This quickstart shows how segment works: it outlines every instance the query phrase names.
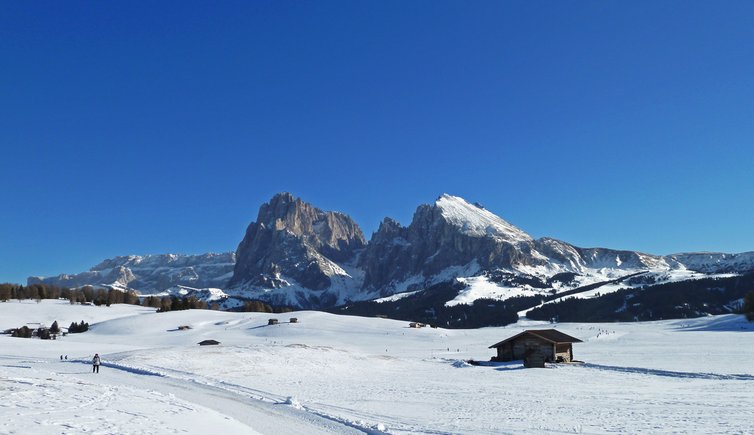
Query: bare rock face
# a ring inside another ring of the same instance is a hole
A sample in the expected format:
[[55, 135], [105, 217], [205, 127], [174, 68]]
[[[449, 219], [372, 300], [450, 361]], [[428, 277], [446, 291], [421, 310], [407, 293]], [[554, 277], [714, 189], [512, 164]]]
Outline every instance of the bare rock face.
[[472, 204], [461, 198], [444, 194], [435, 203], [418, 207], [409, 226], [403, 227], [387, 217], [374, 234], [359, 261], [359, 266], [365, 270], [364, 290], [378, 292], [384, 295], [407, 289], [406, 283], [414, 282], [426, 287], [430, 278], [450, 279], [457, 276], [470, 276], [482, 271], [501, 270], [546, 278], [562, 272], [582, 273], [596, 269], [644, 269], [669, 267], [663, 258], [634, 252], [595, 248], [579, 248], [556, 239], [544, 238], [535, 240], [526, 233], [476, 204]]
[[336, 212], [325, 212], [287, 193], [280, 193], [261, 206], [256, 221], [250, 224], [236, 252], [237, 261], [229, 287], [252, 286], [268, 288], [279, 288], [294, 284], [310, 290], [324, 290], [332, 285], [331, 276], [345, 274], [338, 264], [349, 262], [367, 243], [358, 225], [347, 215]]
[[429, 277], [440, 273], [454, 266], [463, 266], [474, 264], [477, 270], [500, 267], [511, 268], [513, 264], [545, 261], [534, 258], [530, 255], [535, 242], [529, 235], [478, 205], [471, 204], [460, 198], [443, 194], [433, 205], [419, 205], [409, 226], [403, 227], [393, 220], [386, 218], [370, 241], [369, 245], [361, 257], [359, 264], [365, 271], [364, 289], [377, 289], [384, 294], [388, 294], [394, 290], [392, 285], [414, 277]]

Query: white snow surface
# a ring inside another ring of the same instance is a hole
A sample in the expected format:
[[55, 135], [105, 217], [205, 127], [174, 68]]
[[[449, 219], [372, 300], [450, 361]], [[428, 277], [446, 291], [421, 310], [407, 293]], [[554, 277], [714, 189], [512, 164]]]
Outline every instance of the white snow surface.
[[477, 276], [468, 278], [458, 278], [457, 280], [467, 285], [467, 287], [460, 291], [458, 295], [453, 299], [445, 303], [445, 306], [454, 306], [460, 304], [472, 304], [478, 299], [486, 299], [505, 300], [513, 297], [526, 296], [531, 296], [543, 293], [542, 289], [535, 289], [529, 286], [503, 286], [491, 281], [485, 276]]
[[443, 217], [449, 222], [457, 226], [461, 227], [466, 234], [480, 237], [489, 236], [504, 240], [513, 243], [533, 240], [530, 236], [520, 229], [507, 222], [498, 216], [479, 206], [469, 203], [460, 197], [444, 194], [434, 203], [441, 211]]
[[[735, 315], [643, 323], [559, 324], [525, 321], [509, 326], [474, 330], [410, 329], [407, 322], [307, 312], [280, 315], [192, 310], [165, 313], [130, 305], [84, 306], [49, 300], [0, 303], [0, 330], [32, 323], [89, 321], [90, 331], [47, 341], [0, 336], [0, 433], [70, 434], [81, 433], [253, 433], [274, 434], [358, 433], [493, 434], [516, 433], [750, 433], [754, 413], [754, 325]], [[495, 353], [487, 347], [526, 329], [554, 327], [585, 342], [574, 344], [574, 357], [587, 363], [551, 365], [544, 369], [523, 369], [520, 362], [471, 366], [464, 359], [487, 360]], [[91, 374], [90, 360], [97, 351], [104, 362], [99, 374]], [[204, 338], [221, 341], [219, 346], [197, 346]], [[280, 325], [266, 326], [269, 317], [279, 318]], [[289, 317], [297, 317], [300, 323], [287, 323]], [[176, 330], [179, 325], [190, 325], [190, 330]]]

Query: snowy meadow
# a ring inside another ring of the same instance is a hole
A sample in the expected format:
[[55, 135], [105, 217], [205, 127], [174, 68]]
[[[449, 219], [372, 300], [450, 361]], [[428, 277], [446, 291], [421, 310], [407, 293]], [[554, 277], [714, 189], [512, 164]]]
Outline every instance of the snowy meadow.
[[[567, 433], [753, 433], [754, 410], [754, 325], [734, 315], [643, 323], [549, 324], [524, 320], [512, 326], [472, 330], [412, 329], [407, 322], [376, 318], [349, 317], [309, 311], [282, 314], [238, 313], [198, 310], [155, 313], [154, 309], [128, 305], [101, 306], [71, 305], [63, 300], [0, 302], [0, 330], [56, 321], [62, 326], [83, 320], [91, 324], [88, 332], [48, 340], [0, 337], [0, 433], [209, 433], [419, 433], [434, 434]], [[544, 369], [524, 369], [520, 362], [473, 366], [467, 360], [487, 361], [495, 352], [487, 347], [526, 329], [554, 327], [585, 342], [574, 344], [574, 358], [585, 363], [550, 365]], [[103, 365], [100, 374], [90, 373], [93, 353], [102, 355]], [[206, 338], [221, 342], [216, 346], [198, 346]], [[278, 318], [279, 325], [267, 325], [269, 318]]]

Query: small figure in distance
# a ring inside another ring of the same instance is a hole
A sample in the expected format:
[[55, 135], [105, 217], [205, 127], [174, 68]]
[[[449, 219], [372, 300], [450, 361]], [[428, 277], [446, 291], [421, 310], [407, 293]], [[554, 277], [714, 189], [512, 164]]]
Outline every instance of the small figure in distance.
[[65, 355], [65, 360], [68, 360], [68, 355]]
[[63, 355], [60, 355], [60, 360], [63, 361]]
[[99, 373], [99, 367], [101, 362], [100, 357], [98, 354], [95, 354], [95, 355], [92, 362], [93, 364], [93, 373]]

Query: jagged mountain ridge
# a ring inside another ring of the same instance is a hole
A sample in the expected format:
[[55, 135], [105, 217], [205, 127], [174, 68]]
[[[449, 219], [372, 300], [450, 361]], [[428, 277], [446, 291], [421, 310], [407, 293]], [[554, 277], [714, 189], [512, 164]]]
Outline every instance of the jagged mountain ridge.
[[[325, 212], [288, 193], [282, 193], [274, 196], [269, 203], [263, 204], [260, 208], [257, 219], [248, 226], [245, 236], [236, 250], [237, 261], [233, 275], [228, 284], [229, 288], [258, 290], [260, 299], [266, 299], [279, 304], [287, 304], [305, 307], [327, 306], [342, 302], [338, 290], [359, 288], [360, 280], [347, 272], [347, 266], [367, 244], [360, 227], [348, 216], [338, 212]], [[275, 289], [285, 289], [278, 293]]]
[[232, 275], [235, 262], [235, 253], [210, 253], [198, 255], [165, 254], [140, 256], [136, 255], [120, 256], [105, 260], [88, 271], [77, 274], [62, 274], [52, 277], [31, 277], [27, 279], [27, 284], [42, 283], [73, 288], [88, 285], [121, 289], [135, 289], [145, 294], [158, 293], [175, 286], [186, 286], [202, 288], [224, 287]]
[[550, 238], [534, 239], [521, 230], [479, 206], [470, 204], [461, 198], [443, 194], [433, 205], [423, 205], [418, 208], [410, 225], [404, 228], [390, 218], [383, 221], [359, 261], [366, 273], [364, 287], [383, 289], [406, 290], [402, 284], [420, 274], [434, 282], [431, 277], [454, 267], [463, 267], [467, 273], [498, 269], [545, 279], [560, 273], [587, 274], [596, 270], [605, 269], [601, 275], [607, 276], [637, 269], [668, 269], [672, 266], [662, 257], [633, 252], [598, 248], [579, 248], [565, 242]]
[[[581, 248], [553, 238], [536, 239], [482, 207], [455, 196], [443, 194], [434, 203], [418, 207], [410, 224], [406, 227], [386, 217], [368, 243], [358, 225], [344, 213], [323, 211], [288, 193], [280, 193], [261, 206], [256, 220], [250, 224], [231, 261], [226, 257], [222, 267], [165, 267], [161, 261], [122, 257], [107, 261], [82, 274], [49, 278], [30, 278], [29, 283], [42, 281], [67, 286], [115, 284], [153, 294], [177, 285], [222, 288], [235, 297], [260, 299], [278, 305], [290, 305], [303, 308], [320, 308], [430, 287], [436, 283], [460, 278], [465, 282], [481, 282], [491, 290], [487, 292], [466, 291], [465, 298], [448, 303], [466, 303], [478, 295], [504, 299], [511, 296], [541, 292], [558, 292], [643, 271], [651, 271], [661, 279], [686, 279], [694, 274], [735, 273], [754, 269], [754, 254], [690, 253], [662, 256], [601, 248]], [[498, 281], [481, 279], [488, 276], [503, 276]]]
[[[343, 273], [332, 275], [342, 278], [329, 286], [307, 287], [299, 281], [288, 286], [269, 288], [262, 282], [236, 286], [233, 290], [276, 303], [318, 308], [313, 302], [331, 301], [335, 304], [368, 299], [428, 287], [443, 281], [492, 273], [512, 275], [505, 279], [509, 283], [526, 282], [539, 284], [514, 285], [526, 291], [562, 291], [643, 271], [651, 271], [668, 279], [677, 279], [671, 272], [681, 271], [681, 277], [688, 277], [687, 270], [714, 273], [754, 269], [754, 255], [740, 254], [680, 254], [662, 257], [631, 251], [596, 248], [580, 248], [559, 240], [550, 238], [535, 239], [520, 229], [478, 205], [470, 203], [459, 197], [443, 194], [432, 204], [418, 206], [410, 224], [404, 227], [393, 219], [385, 218], [362, 251], [354, 249], [352, 257], [344, 262], [326, 259], [341, 266]], [[245, 241], [241, 243], [237, 252], [240, 264]], [[289, 271], [279, 270], [279, 275], [290, 275]], [[282, 251], [276, 248], [273, 255], [280, 256]], [[563, 275], [571, 276], [568, 280], [561, 279]], [[692, 265], [688, 269], [683, 261]]]

